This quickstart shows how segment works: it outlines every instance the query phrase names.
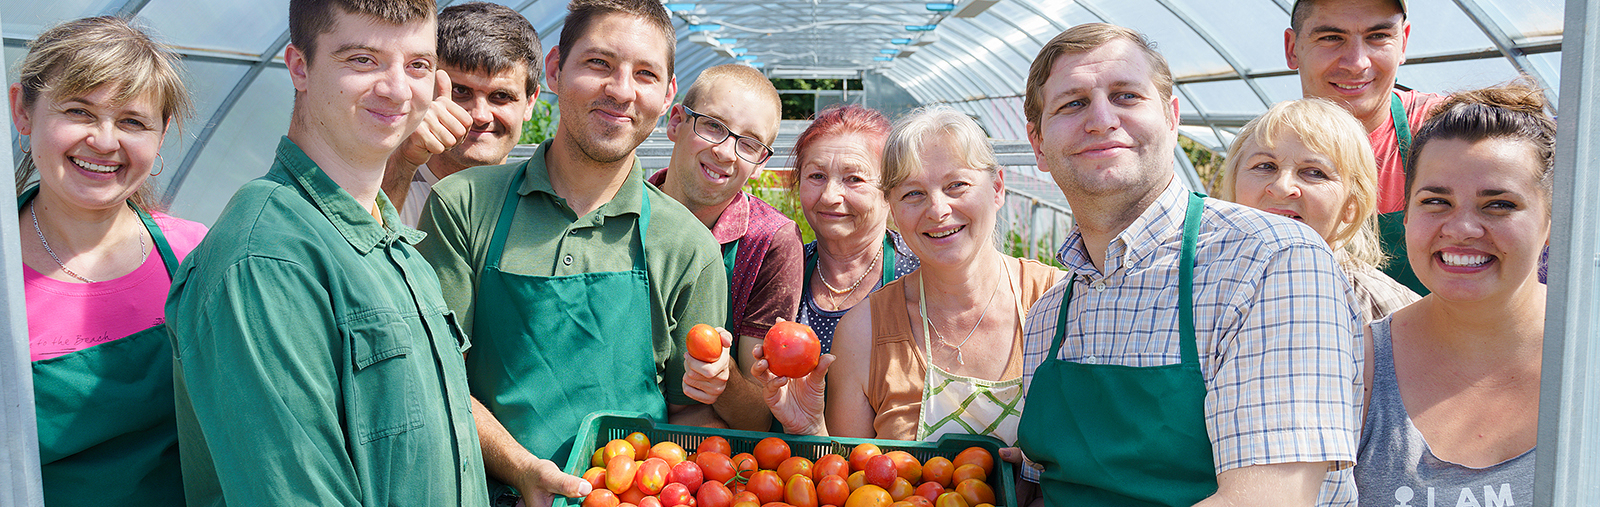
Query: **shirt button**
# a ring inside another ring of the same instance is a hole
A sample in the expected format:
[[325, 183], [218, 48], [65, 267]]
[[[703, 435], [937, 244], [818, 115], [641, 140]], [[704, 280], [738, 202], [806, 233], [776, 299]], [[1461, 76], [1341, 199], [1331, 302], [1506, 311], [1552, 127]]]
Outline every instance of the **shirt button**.
[[1097, 359], [1096, 357], [1091, 355], [1092, 356], [1088, 356], [1084, 359], [1085, 364], [1097, 364]]
[[1106, 284], [1104, 279], [1095, 281], [1091, 286], [1097, 291], [1103, 292], [1106, 288]]
[[570, 232], [569, 230], [569, 235], [575, 235], [579, 232], [576, 230], [571, 230]]
[[566, 254], [563, 259], [563, 263], [568, 266], [572, 265], [573, 259], [573, 258], [570, 254]]

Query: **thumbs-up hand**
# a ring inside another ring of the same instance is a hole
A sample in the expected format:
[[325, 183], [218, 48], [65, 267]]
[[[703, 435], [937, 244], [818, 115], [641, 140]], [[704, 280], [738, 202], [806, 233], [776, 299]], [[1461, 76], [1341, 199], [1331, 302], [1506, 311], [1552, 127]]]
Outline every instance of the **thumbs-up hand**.
[[441, 153], [455, 146], [467, 132], [472, 123], [471, 115], [452, 99], [452, 83], [447, 73], [442, 70], [435, 70], [436, 83], [433, 97], [421, 123], [399, 148], [404, 161], [414, 167], [426, 163], [432, 155]]

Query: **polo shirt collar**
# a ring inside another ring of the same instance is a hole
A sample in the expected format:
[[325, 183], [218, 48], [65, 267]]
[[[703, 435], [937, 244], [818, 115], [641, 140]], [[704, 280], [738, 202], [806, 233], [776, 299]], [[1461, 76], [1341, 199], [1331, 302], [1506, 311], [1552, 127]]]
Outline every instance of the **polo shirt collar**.
[[289, 137], [283, 136], [275, 153], [277, 162], [298, 184], [313, 203], [358, 253], [364, 255], [381, 245], [388, 244], [398, 239], [412, 245], [424, 238], [426, 234], [403, 225], [397, 212], [383, 192], [378, 192], [377, 201], [383, 220], [382, 224], [371, 215], [370, 211], [330, 178]]
[[1057, 254], [1057, 258], [1072, 274], [1096, 278], [1119, 271], [1150, 256], [1168, 243], [1181, 240], [1183, 220], [1187, 207], [1187, 190], [1173, 178], [1168, 185], [1144, 211], [1108, 244], [1104, 269], [1096, 269], [1086, 249], [1080, 230], [1075, 227]]
[[[750, 200], [753, 196], [741, 190], [732, 200], [719, 216], [712, 226], [711, 231], [714, 238], [719, 244], [727, 244], [742, 238], [747, 234], [749, 227], [751, 205]], [[648, 182], [660, 188], [664, 184], [667, 170], [665, 168], [657, 171], [647, 178]]]
[[[626, 181], [618, 190], [611, 200], [598, 207], [593, 213], [596, 218], [595, 226], [603, 225], [606, 218], [641, 214], [644, 195], [644, 175], [640, 160], [634, 155], [632, 167]], [[543, 193], [569, 210], [565, 199], [556, 193], [552, 186], [546, 158], [553, 139], [540, 144], [534, 153], [524, 164], [524, 180], [518, 190], [519, 195], [526, 197], [536, 193]]]

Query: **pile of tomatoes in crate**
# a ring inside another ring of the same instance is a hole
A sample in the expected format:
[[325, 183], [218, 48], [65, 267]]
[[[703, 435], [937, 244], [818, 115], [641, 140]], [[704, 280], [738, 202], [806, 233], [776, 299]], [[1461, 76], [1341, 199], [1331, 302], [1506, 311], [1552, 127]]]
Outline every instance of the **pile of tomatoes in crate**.
[[636, 432], [610, 442], [593, 453], [590, 469], [582, 475], [594, 488], [582, 502], [583, 507], [674, 507], [678, 506], [701, 507], [991, 507], [997, 496], [986, 480], [996, 471], [994, 457], [987, 449], [972, 446], [950, 459], [935, 456], [924, 463], [903, 450], [884, 453], [873, 443], [859, 444], [846, 456], [828, 454], [814, 461], [792, 454], [787, 442], [774, 436], [760, 441], [750, 453], [733, 454], [728, 440], [714, 435], [703, 440], [692, 455], [676, 443], [663, 441], [652, 446], [644, 434]]

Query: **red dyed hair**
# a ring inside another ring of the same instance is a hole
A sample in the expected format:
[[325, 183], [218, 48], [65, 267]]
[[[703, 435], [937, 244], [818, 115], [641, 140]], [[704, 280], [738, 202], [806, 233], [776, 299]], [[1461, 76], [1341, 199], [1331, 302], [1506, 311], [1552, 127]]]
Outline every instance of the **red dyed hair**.
[[886, 140], [891, 128], [889, 121], [881, 112], [855, 104], [847, 104], [830, 107], [814, 115], [811, 125], [796, 139], [792, 153], [788, 182], [791, 191], [797, 190], [799, 178], [799, 166], [807, 149], [819, 139], [830, 136], [857, 135], [861, 136], [872, 154], [881, 161]]

